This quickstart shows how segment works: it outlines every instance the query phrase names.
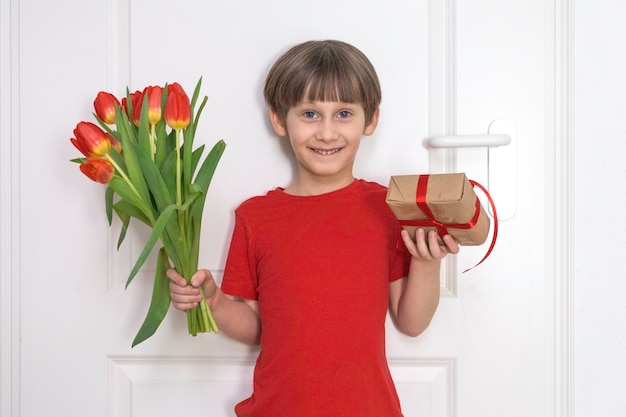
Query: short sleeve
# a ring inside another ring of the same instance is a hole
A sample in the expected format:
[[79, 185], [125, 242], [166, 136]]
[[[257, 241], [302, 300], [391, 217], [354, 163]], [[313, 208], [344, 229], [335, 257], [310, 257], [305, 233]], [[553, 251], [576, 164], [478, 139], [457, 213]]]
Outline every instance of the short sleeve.
[[400, 233], [402, 229], [401, 227], [394, 227], [393, 229], [398, 231], [394, 233], [396, 237], [394, 240], [395, 243], [390, 252], [390, 282], [409, 276], [408, 275], [411, 258], [411, 255], [405, 245]]
[[254, 254], [251, 241], [248, 237], [244, 220], [236, 212], [235, 223], [225, 267], [223, 280], [221, 288], [223, 292], [236, 297], [255, 300], [258, 298], [257, 287], [258, 280], [256, 274]]

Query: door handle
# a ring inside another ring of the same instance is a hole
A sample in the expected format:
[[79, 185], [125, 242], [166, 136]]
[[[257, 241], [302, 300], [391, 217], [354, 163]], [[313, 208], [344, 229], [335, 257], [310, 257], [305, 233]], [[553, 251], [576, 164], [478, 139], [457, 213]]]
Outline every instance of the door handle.
[[517, 201], [517, 135], [515, 123], [507, 119], [496, 119], [490, 124], [486, 134], [470, 135], [452, 135], [427, 138], [424, 145], [431, 149], [453, 149], [453, 153], [459, 148], [468, 148], [485, 147], [487, 151], [488, 176], [487, 187], [497, 206], [499, 220], [507, 220], [513, 217], [516, 211]]
[[506, 134], [482, 134], [480, 135], [462, 135], [442, 136], [429, 138], [426, 142], [427, 148], [450, 148], [473, 147], [497, 147], [509, 145], [511, 142], [511, 137]]

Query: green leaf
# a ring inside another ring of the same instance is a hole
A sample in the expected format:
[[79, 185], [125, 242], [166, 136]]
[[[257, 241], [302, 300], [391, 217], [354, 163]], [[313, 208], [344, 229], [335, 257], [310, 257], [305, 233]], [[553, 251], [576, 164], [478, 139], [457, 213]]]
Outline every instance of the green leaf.
[[[175, 245], [172, 239], [168, 233], [164, 233], [161, 237], [161, 241], [162, 241], [169, 259], [171, 260], [177, 270], [182, 271], [183, 259], [186, 261], [187, 257], [186, 253], [178, 253], [183, 251], [181, 245]], [[194, 273], [197, 269], [197, 265], [194, 271]]]
[[195, 173], [198, 164], [200, 160], [205, 147], [205, 145], [203, 144], [200, 146], [195, 150], [194, 151], [192, 155], [192, 163], [191, 170], [192, 174]]
[[125, 239], [125, 238], [129, 225], [131, 217], [126, 213], [116, 208], [116, 212], [122, 224], [122, 228], [121, 228], [119, 237], [118, 238], [117, 247], [118, 251]]
[[205, 96], [197, 113], [194, 115], [196, 103], [199, 95], [202, 82], [202, 77], [200, 77], [196, 85], [190, 104], [192, 110], [191, 115], [192, 119], [190, 125], [184, 129], [184, 146], [182, 150], [182, 171], [183, 191], [185, 195], [189, 192], [188, 188], [192, 181], [194, 173], [192, 162], [193, 145], [199, 116], [207, 101], [209, 98]]
[[123, 199], [114, 204], [113, 208], [121, 219], [120, 213], [126, 216], [132, 217], [151, 227], [152, 226], [149, 220], [145, 216], [141, 210], [127, 200]]
[[[118, 140], [123, 143], [123, 139], [124, 137], [128, 140], [136, 144], [137, 143], [136, 132], [136, 127], [133, 122], [129, 119], [127, 112], [122, 108], [116, 104], [116, 126], [118, 135]], [[132, 114], [132, 102], [129, 95], [127, 89], [127, 100], [128, 110], [129, 114]]]
[[193, 145], [199, 117], [208, 99], [209, 98], [205, 96], [201, 104], [197, 114], [192, 122], [184, 131], [184, 146], [183, 151], [184, 172], [185, 184], [189, 184], [194, 175], [195, 169], [192, 164], [192, 159], [191, 150], [193, 149]]
[[[209, 98], [206, 95], [203, 99], [198, 110], [195, 110], [196, 104], [199, 94], [202, 81], [202, 77], [200, 77], [194, 90], [193, 97], [191, 101], [192, 115], [192, 122], [186, 130], [188, 131], [191, 138], [195, 137], [195, 135], [200, 116]], [[187, 136], [184, 138], [187, 139]]]
[[132, 347], [144, 341], [153, 335], [165, 317], [169, 308], [171, 300], [169, 290], [169, 280], [165, 272], [171, 267], [164, 248], [161, 248], [158, 254], [156, 271], [154, 281], [152, 296], [150, 306], [146, 317], [141, 327], [132, 343]]
[[150, 136], [150, 131], [148, 117], [148, 108], [149, 102], [148, 97], [144, 97], [142, 101], [142, 107], [140, 115], [140, 120], [138, 130], [138, 149], [146, 155], [151, 155], [155, 151], [151, 149]]
[[196, 114], [192, 125], [194, 134], [195, 134], [201, 113], [205, 106], [208, 100], [208, 98], [209, 97], [205, 96]]
[[224, 141], [220, 140], [214, 145], [201, 167], [195, 180], [194, 187], [198, 188], [203, 195], [197, 199], [190, 210], [189, 217], [195, 219], [193, 223], [194, 227], [194, 234], [199, 234], [200, 230], [203, 210], [209, 186], [220, 159], [225, 149], [226, 145]]
[[155, 162], [150, 159], [150, 157], [140, 152], [137, 156], [139, 164], [144, 175], [145, 180], [157, 206], [159, 212], [163, 210], [174, 202], [174, 201], [171, 197], [170, 191], [167, 186]]
[[70, 160], [70, 162], [72, 162], [81, 164], [87, 161], [87, 158], [82, 157], [80, 158], [75, 158]]
[[166, 139], [166, 155], [169, 155], [171, 152], [175, 150], [176, 146], [176, 130], [171, 130], [169, 134]]
[[162, 117], [160, 122], [156, 125], [156, 134], [155, 159], [158, 167], [161, 168], [164, 161], [167, 156], [167, 140], [168, 134], [166, 130], [166, 125]]
[[141, 199], [142, 203], [139, 207], [146, 211], [146, 216], [151, 217], [153, 216], [151, 201], [146, 182], [142, 171], [137, 159], [138, 147], [129, 137], [130, 134], [126, 133], [121, 135], [124, 158], [127, 169], [127, 174], [131, 182], [139, 194], [137, 198]]
[[[155, 163], [142, 153], [138, 153], [138, 160], [140, 164], [150, 191], [159, 212], [163, 211], [169, 206], [173, 204], [175, 200], [172, 194]], [[181, 228], [181, 225], [173, 221], [167, 224], [164, 233], [168, 235], [171, 241], [176, 242], [180, 242], [184, 232]]]
[[198, 81], [194, 89], [194, 90], [190, 104], [192, 109], [194, 108], [201, 88], [202, 80], [202, 76], [201, 76]]
[[126, 289], [149, 255], [160, 236], [162, 236], [164, 230], [174, 212], [180, 208], [176, 205], [172, 204], [165, 209], [161, 214], [154, 225], [151, 233], [143, 249], [129, 275], [126, 285]]
[[[133, 205], [139, 209], [143, 214], [143, 218], [149, 219], [147, 212], [150, 213], [150, 209], [146, 207], [145, 202], [138, 197], [130, 188], [128, 184], [121, 178], [117, 176], [115, 176], [110, 180], [109, 185], [121, 198], [126, 200]], [[148, 223], [151, 225], [153, 222]]]
[[[98, 117], [96, 113], [92, 113], [94, 117], [102, 128], [108, 133], [110, 134], [119, 141], [120, 137], [119, 133], [106, 124]], [[117, 104], [116, 107], [117, 109]]]
[[187, 134], [188, 127], [184, 132], [184, 144], [182, 147], [182, 185], [183, 195], [185, 195], [188, 191], [189, 186], [192, 181], [192, 158], [193, 136], [192, 134]]
[[202, 165], [194, 182], [194, 183], [200, 187], [205, 194], [208, 189], [214, 173], [227, 144], [223, 140], [219, 140], [212, 148]]
[[200, 192], [198, 188], [193, 183], [191, 186], [196, 192], [191, 193], [183, 204], [181, 208], [183, 211], [187, 210], [193, 205], [196, 200], [202, 196], [202, 192]]
[[[224, 141], [220, 139], [213, 147], [199, 170], [195, 181], [190, 190], [195, 193], [201, 193], [195, 202], [193, 202], [189, 211], [188, 221], [190, 225], [188, 228], [188, 238], [191, 242], [191, 254], [197, 254], [199, 251], [199, 239], [202, 220], [202, 214], [206, 199], [209, 186], [220, 159], [225, 149], [226, 145]], [[198, 262], [196, 257], [192, 262]]]
[[190, 225], [188, 228], [188, 232], [191, 234], [187, 237], [190, 243], [190, 256], [191, 258], [190, 263], [193, 265], [198, 265], [199, 259], [200, 233], [201, 217], [201, 212], [199, 217], [192, 214], [189, 219]]
[[113, 201], [114, 195], [115, 193], [113, 189], [109, 186], [108, 186], [105, 192], [105, 207], [108, 224], [110, 227], [112, 223]]
[[125, 174], [127, 171], [126, 162], [125, 164], [124, 158], [119, 154], [115, 148], [111, 147], [109, 151], [109, 155], [121, 170], [123, 170]]
[[175, 150], [172, 150], [164, 161], [161, 167], [161, 175], [163, 178], [169, 191], [170, 191], [171, 200], [175, 201], [176, 197], [175, 195], [176, 185], [176, 160], [177, 156]]

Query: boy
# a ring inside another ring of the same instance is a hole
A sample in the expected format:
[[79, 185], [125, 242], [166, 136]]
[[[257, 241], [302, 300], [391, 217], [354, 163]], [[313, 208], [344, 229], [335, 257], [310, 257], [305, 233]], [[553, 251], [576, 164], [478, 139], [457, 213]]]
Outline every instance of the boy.
[[[357, 48], [339, 41], [310, 41], [293, 47], [277, 60], [267, 76], [264, 92], [271, 123], [278, 136], [288, 138], [297, 160], [297, 173], [290, 185], [244, 201], [235, 211], [235, 224], [221, 288], [217, 286], [209, 270], [199, 270], [189, 284], [173, 270], [169, 271], [171, 296], [175, 308], [185, 310], [198, 304], [201, 285], [220, 331], [237, 341], [261, 346], [254, 373], [254, 393], [234, 408], [239, 417], [297, 417], [320, 416], [362, 417], [402, 417], [400, 405], [386, 360], [384, 322], [388, 310], [399, 331], [416, 337], [428, 326], [438, 304], [440, 260], [449, 253], [457, 253], [460, 249], [451, 236], [445, 235], [441, 246], [434, 232], [427, 236], [419, 229], [414, 243], [404, 232], [385, 202], [386, 188], [381, 185], [353, 178], [353, 165], [361, 137], [371, 135], [377, 126], [381, 96], [378, 78], [372, 64]], [[397, 249], [400, 237], [407, 251]]]

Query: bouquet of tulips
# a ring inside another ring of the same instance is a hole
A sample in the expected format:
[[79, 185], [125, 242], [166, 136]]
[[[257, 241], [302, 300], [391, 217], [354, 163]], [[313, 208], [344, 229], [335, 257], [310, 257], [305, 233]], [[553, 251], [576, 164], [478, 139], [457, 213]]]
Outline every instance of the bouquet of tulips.
[[[131, 217], [151, 227], [151, 233], [127, 280], [128, 286], [159, 240], [163, 246], [158, 251], [152, 296], [147, 316], [133, 342], [133, 347], [152, 336], [164, 318], [170, 305], [169, 282], [165, 272], [173, 266], [188, 282], [198, 267], [201, 222], [206, 195], [215, 170], [225, 148], [225, 143], [221, 140], [216, 143], [202, 163], [203, 145], [193, 150], [193, 142], [199, 118], [207, 100], [206, 95], [194, 115], [202, 79], [197, 82], [191, 101], [178, 82], [164, 86], [150, 86], [141, 91], [129, 93], [120, 101], [111, 93], [99, 92], [94, 102], [96, 124], [84, 121], [77, 123], [71, 143], [85, 156], [71, 160], [80, 164], [80, 171], [94, 181], [107, 185], [105, 204], [108, 221], [111, 226], [113, 211], [119, 217], [122, 226], [118, 242], [118, 250], [125, 237]], [[199, 306], [187, 311], [188, 331], [194, 336], [199, 332], [219, 331], [204, 298]]]

